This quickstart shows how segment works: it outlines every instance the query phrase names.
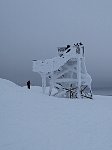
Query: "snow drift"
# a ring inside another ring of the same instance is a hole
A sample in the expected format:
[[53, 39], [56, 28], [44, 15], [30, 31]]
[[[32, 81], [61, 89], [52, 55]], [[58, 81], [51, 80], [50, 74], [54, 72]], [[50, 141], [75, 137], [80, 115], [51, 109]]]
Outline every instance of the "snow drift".
[[25, 87], [20, 87], [11, 82], [6, 80], [0, 79], [0, 150], [111, 150], [112, 148], [112, 97], [102, 96], [94, 96], [94, 100], [85, 99], [79, 100], [67, 99], [61, 98], [57, 98], [47, 95], [43, 95], [40, 87], [31, 87], [31, 91]]

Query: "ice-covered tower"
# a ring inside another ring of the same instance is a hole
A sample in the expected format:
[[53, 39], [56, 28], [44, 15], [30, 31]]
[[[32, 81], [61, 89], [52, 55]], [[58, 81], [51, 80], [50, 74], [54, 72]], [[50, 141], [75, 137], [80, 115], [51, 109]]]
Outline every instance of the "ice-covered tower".
[[[90, 76], [87, 72], [85, 62], [84, 51], [84, 47], [82, 43], [78, 43], [76, 44], [72, 45], [74, 46], [67, 45], [67, 47], [59, 47], [58, 50], [58, 56], [51, 59], [46, 59], [45, 61], [37, 60], [33, 60], [33, 70], [34, 72], [38, 72], [41, 75], [42, 79], [42, 85], [43, 93], [45, 93], [46, 85], [46, 80], [48, 77], [49, 81], [49, 95], [53, 95], [58, 97], [75, 98], [84, 98], [84, 97], [88, 98], [92, 98], [91, 82], [92, 80]], [[55, 93], [52, 91], [56, 91]], [[57, 89], [55, 90], [52, 89]]]

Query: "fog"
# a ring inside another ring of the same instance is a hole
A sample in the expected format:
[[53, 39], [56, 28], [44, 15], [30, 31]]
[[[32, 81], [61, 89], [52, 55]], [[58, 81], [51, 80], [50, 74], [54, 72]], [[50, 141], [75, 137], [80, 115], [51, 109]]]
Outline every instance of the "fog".
[[92, 84], [93, 88], [112, 88], [112, 66], [111, 68], [112, 60], [112, 21], [111, 17], [112, 11], [112, 1], [110, 0], [60, 0], [0, 0], [0, 78], [4, 78], [12, 81], [20, 85], [25, 85], [28, 80], [31, 80], [32, 85], [41, 85], [41, 80], [40, 76], [36, 73], [32, 72], [32, 59], [42, 59], [51, 58], [57, 56], [57, 47], [61, 46], [65, 46], [68, 44], [73, 44], [78, 42], [82, 42], [85, 47], [86, 64], [88, 72], [91, 76], [93, 80]]

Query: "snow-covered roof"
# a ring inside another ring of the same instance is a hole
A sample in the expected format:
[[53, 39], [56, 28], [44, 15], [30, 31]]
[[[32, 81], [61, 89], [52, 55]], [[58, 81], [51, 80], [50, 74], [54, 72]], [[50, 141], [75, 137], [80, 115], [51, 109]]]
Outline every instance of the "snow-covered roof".
[[77, 53], [77, 48], [76, 46], [72, 46], [71, 48], [70, 46], [70, 49], [63, 52], [64, 53], [60, 56], [55, 57], [51, 59], [47, 59], [43, 61], [41, 60], [33, 61], [33, 70], [34, 72], [45, 73], [47, 74], [48, 72], [52, 72], [57, 70], [62, 66], [69, 60], [74, 58], [83, 57], [83, 52], [80, 48], [80, 53], [81, 54]]

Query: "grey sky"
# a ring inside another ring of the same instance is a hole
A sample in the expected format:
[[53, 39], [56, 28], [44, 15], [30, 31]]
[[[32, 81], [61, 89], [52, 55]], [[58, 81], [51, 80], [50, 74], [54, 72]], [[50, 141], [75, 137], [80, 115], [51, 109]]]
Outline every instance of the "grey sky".
[[32, 84], [38, 85], [41, 83], [40, 78], [38, 74], [32, 72], [32, 59], [42, 59], [51, 58], [57, 55], [57, 46], [64, 46], [72, 43], [83, 42], [85, 46], [86, 58], [86, 65], [88, 71], [92, 77], [94, 87], [112, 87], [112, 66], [111, 68], [112, 60], [112, 18], [112, 0], [0, 0], [0, 77], [8, 79], [12, 81], [21, 85], [25, 84], [27, 80], [31, 80]]

